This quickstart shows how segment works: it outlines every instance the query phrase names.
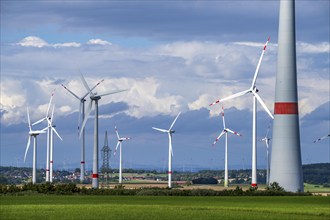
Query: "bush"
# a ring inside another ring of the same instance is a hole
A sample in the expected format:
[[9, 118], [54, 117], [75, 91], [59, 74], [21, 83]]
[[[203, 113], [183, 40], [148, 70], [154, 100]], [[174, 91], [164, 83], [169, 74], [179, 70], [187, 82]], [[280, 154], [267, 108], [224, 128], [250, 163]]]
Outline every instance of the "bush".
[[213, 178], [214, 177], [211, 177], [207, 178], [200, 178], [192, 180], [192, 183], [195, 184], [218, 184], [218, 183], [217, 179]]
[[266, 187], [266, 191], [279, 192], [285, 192], [284, 188], [280, 186], [277, 182], [274, 182], [270, 184], [270, 185]]
[[327, 183], [323, 184], [323, 187], [326, 188], [330, 188], [330, 183]]

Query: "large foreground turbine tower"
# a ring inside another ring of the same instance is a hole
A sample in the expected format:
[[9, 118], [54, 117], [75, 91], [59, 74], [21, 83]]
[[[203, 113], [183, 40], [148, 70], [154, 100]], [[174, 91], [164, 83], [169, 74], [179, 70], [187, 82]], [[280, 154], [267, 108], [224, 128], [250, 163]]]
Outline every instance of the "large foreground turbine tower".
[[274, 111], [273, 135], [271, 161], [270, 182], [276, 182], [287, 191], [295, 192], [304, 190], [303, 185], [300, 140], [298, 105], [297, 82], [296, 57], [295, 24], [295, 4], [294, 0], [281, 0], [280, 3], [279, 24], [278, 43], [278, 57], [276, 83], [275, 102]]

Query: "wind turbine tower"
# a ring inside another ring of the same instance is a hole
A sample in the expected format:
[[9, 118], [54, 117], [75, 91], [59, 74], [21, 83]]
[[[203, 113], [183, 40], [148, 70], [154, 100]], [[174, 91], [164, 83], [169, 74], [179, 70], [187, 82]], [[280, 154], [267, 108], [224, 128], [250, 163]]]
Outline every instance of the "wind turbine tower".
[[295, 192], [299, 191], [304, 192], [303, 184], [300, 139], [298, 105], [297, 82], [296, 57], [295, 24], [295, 4], [294, 0], [280, 0], [279, 22], [278, 45], [278, 54], [275, 99], [273, 131], [270, 178], [270, 182], [276, 182], [287, 191]]
[[224, 187], [228, 187], [228, 182], [229, 184], [228, 177], [228, 132], [238, 136], [242, 136], [242, 135], [226, 127], [225, 120], [224, 111], [224, 107], [222, 107], [222, 112], [221, 112], [223, 123], [223, 129], [219, 135], [214, 142], [213, 145], [214, 146], [219, 139], [224, 135], [225, 135], [225, 174], [224, 183]]
[[25, 153], [24, 158], [24, 162], [25, 162], [28, 150], [30, 145], [31, 140], [32, 136], [34, 140], [33, 153], [33, 161], [32, 178], [32, 184], [35, 184], [36, 182], [36, 174], [37, 156], [37, 137], [39, 134], [46, 133], [47, 127], [41, 130], [32, 130], [32, 128], [29, 114], [29, 110], [27, 107], [27, 114], [29, 130], [29, 136]]
[[252, 179], [251, 186], [253, 187], [257, 187], [257, 143], [256, 139], [257, 135], [257, 101], [259, 102], [264, 109], [273, 120], [273, 116], [261, 98], [258, 94], [259, 90], [257, 89], [256, 82], [260, 67], [267, 45], [270, 39], [269, 37], [268, 39], [264, 46], [258, 62], [257, 67], [255, 71], [251, 86], [249, 89], [237, 93], [222, 99], [216, 101], [210, 104], [210, 106], [214, 105], [227, 100], [242, 96], [249, 93], [252, 94], [253, 98], [253, 108], [252, 113], [253, 117], [252, 122]]
[[94, 101], [95, 110], [94, 127], [94, 137], [93, 158], [93, 165], [92, 182], [92, 186], [93, 188], [97, 188], [99, 187], [98, 178], [98, 150], [99, 152], [98, 143], [98, 101], [102, 98], [100, 97], [105, 96], [125, 91], [127, 90], [120, 90], [108, 92], [101, 94], [96, 93], [98, 92], [92, 92], [92, 90], [88, 85], [82, 74], [81, 75], [80, 73], [83, 84], [90, 96], [90, 100], [89, 104], [81, 129], [79, 133], [79, 137], [81, 137], [82, 133], [84, 130], [88, 117], [92, 110], [92, 106]]
[[172, 134], [175, 133], [175, 130], [172, 130], [173, 127], [176, 121], [181, 113], [180, 111], [172, 123], [169, 129], [168, 130], [164, 129], [156, 128], [157, 127], [152, 127], [152, 129], [168, 134], [169, 143], [169, 147], [168, 158], [169, 156], [168, 163], [168, 188], [172, 188], [172, 159], [173, 155], [172, 142]]
[[[81, 163], [80, 161], [81, 166], [80, 177], [80, 181], [83, 182], [85, 178], [85, 129], [83, 128], [81, 128], [81, 123], [84, 121], [85, 117], [85, 107], [86, 97], [89, 93], [89, 91], [84, 95], [80, 97], [73, 92], [65, 86], [62, 84], [63, 87], [73, 96], [80, 101], [79, 113], [78, 126], [78, 135], [80, 131], [80, 129], [82, 130], [82, 134], [81, 157]], [[91, 91], [95, 89], [100, 83], [104, 81], [105, 80], [102, 80], [96, 84], [92, 89], [91, 87]]]
[[115, 130], [118, 140], [115, 150], [114, 155], [116, 154], [118, 148], [119, 146], [119, 152], [120, 150], [119, 154], [121, 155], [119, 155], [120, 159], [119, 164], [119, 183], [122, 184], [122, 143], [123, 141], [131, 139], [130, 137], [120, 137], [118, 133], [117, 127], [115, 125]]

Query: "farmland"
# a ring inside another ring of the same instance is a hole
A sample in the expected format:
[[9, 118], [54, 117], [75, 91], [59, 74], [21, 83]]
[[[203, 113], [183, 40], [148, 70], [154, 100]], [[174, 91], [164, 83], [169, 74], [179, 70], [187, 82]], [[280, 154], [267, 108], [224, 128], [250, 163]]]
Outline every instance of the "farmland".
[[1, 196], [1, 219], [181, 219], [272, 219], [330, 219], [330, 197], [313, 196], [289, 197], [284, 196], [278, 197], [252, 197], [248, 196], [236, 197], [179, 197], [171, 196], [167, 197], [163, 196], [89, 196], [75, 195], [67, 196], [45, 195]]

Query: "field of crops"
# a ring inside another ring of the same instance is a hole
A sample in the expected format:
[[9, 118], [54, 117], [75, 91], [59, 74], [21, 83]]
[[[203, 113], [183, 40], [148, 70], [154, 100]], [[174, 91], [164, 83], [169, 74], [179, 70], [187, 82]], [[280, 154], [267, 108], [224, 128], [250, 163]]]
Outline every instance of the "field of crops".
[[32, 195], [28, 196], [0, 196], [1, 201], [0, 214], [1, 219], [135, 219], [157, 219], [178, 219], [182, 220], [187, 219], [259, 219], [297, 219], [301, 220], [324, 219], [330, 219], [330, 197], [311, 196], [293, 197], [173, 197], [151, 196], [80, 196]]

